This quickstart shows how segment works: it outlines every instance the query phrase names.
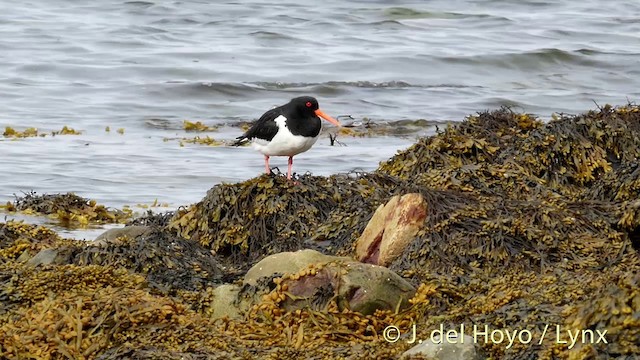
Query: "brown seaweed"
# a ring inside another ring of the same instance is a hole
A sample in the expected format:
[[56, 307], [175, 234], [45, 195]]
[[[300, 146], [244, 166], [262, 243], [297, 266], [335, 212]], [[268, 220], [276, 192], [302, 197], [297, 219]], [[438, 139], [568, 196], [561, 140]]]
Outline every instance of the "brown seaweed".
[[[516, 341], [513, 346], [480, 339], [477, 346], [490, 357], [504, 359], [535, 359], [622, 358], [637, 355], [640, 335], [638, 331], [640, 207], [637, 162], [640, 137], [640, 107], [632, 104], [616, 108], [608, 106], [576, 116], [561, 115], [546, 124], [529, 114], [520, 114], [506, 108], [477, 114], [428, 137], [383, 163], [376, 172], [344, 174], [322, 177], [304, 174], [291, 183], [278, 174], [213, 187], [201, 201], [172, 213], [148, 216], [139, 222], [155, 229], [149, 235], [133, 239], [121, 239], [104, 247], [82, 247], [43, 229], [8, 222], [0, 230], [0, 298], [4, 302], [0, 317], [0, 350], [5, 357], [38, 356], [56, 358], [234, 358], [394, 358], [413, 345], [400, 341], [390, 344], [381, 335], [389, 324], [408, 332], [415, 323], [418, 337], [427, 338], [432, 330], [479, 326], [494, 329], [530, 331], [535, 342], [527, 344]], [[268, 254], [311, 247], [329, 254], [352, 255], [354, 241], [359, 237], [376, 208], [392, 196], [419, 192], [424, 198], [429, 212], [422, 231], [389, 267], [419, 287], [410, 307], [401, 311], [379, 311], [366, 317], [320, 295], [317, 307], [286, 312], [281, 305], [290, 295], [285, 280], [302, 274], [277, 275], [259, 288], [244, 291], [260, 299], [241, 319], [212, 319], [210, 313], [216, 302], [213, 289], [221, 280], [231, 280]], [[608, 344], [587, 340], [571, 348], [544, 333], [548, 326], [574, 331], [605, 331]], [[72, 249], [67, 264], [29, 267], [17, 260], [47, 247]]]

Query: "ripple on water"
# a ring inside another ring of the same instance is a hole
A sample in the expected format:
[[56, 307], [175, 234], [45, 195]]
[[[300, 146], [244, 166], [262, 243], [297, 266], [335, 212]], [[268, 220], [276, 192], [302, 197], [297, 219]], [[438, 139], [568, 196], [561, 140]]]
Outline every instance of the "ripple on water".
[[448, 63], [483, 66], [483, 67], [490, 66], [497, 68], [514, 68], [524, 70], [542, 69], [550, 65], [555, 65], [562, 64], [568, 66], [576, 65], [590, 67], [606, 66], [607, 64], [590, 55], [598, 54], [598, 52], [585, 52], [584, 50], [566, 51], [554, 48], [546, 48], [532, 51], [513, 53], [479, 55], [464, 57], [442, 57], [438, 60]]
[[434, 11], [421, 11], [409, 8], [399, 7], [393, 7], [384, 10], [384, 14], [389, 17], [396, 20], [413, 19], [445, 19], [462, 20], [471, 19], [488, 20], [506, 22], [512, 22], [509, 18], [489, 14], [475, 13], [442, 12]]

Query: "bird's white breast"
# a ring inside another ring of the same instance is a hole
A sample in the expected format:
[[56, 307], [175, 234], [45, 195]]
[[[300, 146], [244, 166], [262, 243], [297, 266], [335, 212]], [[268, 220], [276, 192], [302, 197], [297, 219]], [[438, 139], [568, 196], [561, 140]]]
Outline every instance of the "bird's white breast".
[[274, 119], [279, 129], [277, 133], [271, 141], [263, 140], [257, 138], [253, 139], [253, 147], [264, 155], [271, 156], [293, 156], [309, 150], [314, 145], [318, 138], [318, 136], [314, 137], [306, 137], [298, 135], [293, 135], [286, 126], [286, 118], [281, 115]]

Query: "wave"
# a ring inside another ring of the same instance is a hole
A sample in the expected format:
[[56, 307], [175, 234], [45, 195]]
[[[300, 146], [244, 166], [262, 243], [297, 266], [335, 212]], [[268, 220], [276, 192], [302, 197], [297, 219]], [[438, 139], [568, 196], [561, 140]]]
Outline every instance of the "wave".
[[436, 59], [449, 63], [453, 63], [473, 65], [493, 65], [501, 67], [520, 68], [537, 68], [542, 65], [551, 64], [564, 64], [590, 66], [598, 66], [602, 65], [600, 61], [594, 59], [591, 55], [599, 54], [597, 51], [583, 49], [568, 51], [555, 48], [545, 48], [532, 51], [515, 53], [507, 53], [491, 55], [460, 56], [458, 57], [439, 57]]
[[403, 7], [393, 7], [385, 10], [385, 15], [395, 20], [414, 19], [486, 19], [490, 19], [511, 22], [509, 18], [487, 14], [476, 14], [452, 12], [439, 12], [421, 11]]
[[155, 3], [146, 1], [128, 1], [123, 4], [128, 5], [144, 7], [150, 7], [155, 5]]
[[297, 38], [292, 36], [283, 34], [281, 33], [270, 31], [259, 30], [259, 31], [250, 32], [249, 35], [252, 36], [260, 38], [268, 39], [285, 40], [298, 40]]
[[381, 82], [365, 81], [351, 81], [305, 82], [216, 82], [193, 83], [177, 81], [166, 82], [173, 88], [172, 93], [179, 92], [182, 96], [209, 97], [219, 95], [223, 97], [240, 98], [252, 97], [259, 93], [276, 91], [287, 92], [300, 92], [304, 91], [314, 94], [326, 96], [336, 96], [346, 94], [359, 89], [367, 90], [370, 89], [427, 89], [434, 88], [443, 89], [478, 88], [482, 86], [474, 86], [451, 83], [423, 84], [414, 84], [399, 80]]
[[276, 82], [253, 82], [252, 84], [268, 89], [293, 89], [317, 86], [346, 87], [371, 88], [397, 88], [418, 87], [422, 87], [418, 85], [413, 85], [407, 82], [403, 81], [373, 82], [371, 81], [327, 81], [329, 82], [317, 83], [298, 83]]

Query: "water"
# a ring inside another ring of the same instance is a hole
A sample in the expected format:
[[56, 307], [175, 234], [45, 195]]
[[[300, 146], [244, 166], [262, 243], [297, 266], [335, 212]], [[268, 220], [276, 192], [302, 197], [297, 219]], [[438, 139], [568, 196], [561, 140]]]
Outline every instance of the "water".
[[[174, 207], [198, 201], [215, 183], [242, 181], [263, 171], [262, 157], [248, 148], [179, 146], [178, 141], [163, 139], [187, 136], [182, 129], [182, 120], [200, 121], [212, 125], [231, 125], [259, 117], [265, 110], [301, 94], [316, 95], [324, 112], [334, 115], [350, 114], [357, 120], [367, 117], [375, 121], [417, 120], [459, 121], [466, 115], [506, 104], [548, 119], [552, 112], [578, 113], [604, 103], [621, 104], [640, 98], [640, 1], [622, 0], [605, 4], [595, 0], [546, 1], [542, 0], [342, 1], [248, 1], [226, 2], [190, 1], [112, 1], [43, 0], [18, 2], [0, 0], [0, 126], [35, 127], [42, 131], [59, 130], [64, 124], [83, 131], [82, 135], [0, 141], [0, 201], [12, 200], [13, 194], [31, 190], [41, 193], [72, 191], [114, 207], [152, 202], [157, 199]], [[312, 150], [295, 158], [294, 171], [325, 175], [357, 169], [372, 170], [383, 160], [411, 144], [415, 137], [340, 138], [346, 146], [331, 147], [325, 135]], [[231, 140], [242, 132], [238, 127], [225, 126], [211, 137]], [[273, 164], [285, 170], [287, 159], [274, 159]], [[428, 127], [415, 135], [432, 134]], [[113, 131], [124, 127], [124, 136]]]

